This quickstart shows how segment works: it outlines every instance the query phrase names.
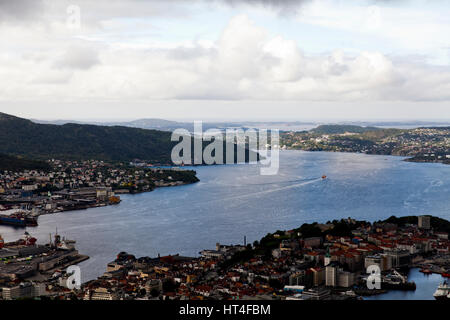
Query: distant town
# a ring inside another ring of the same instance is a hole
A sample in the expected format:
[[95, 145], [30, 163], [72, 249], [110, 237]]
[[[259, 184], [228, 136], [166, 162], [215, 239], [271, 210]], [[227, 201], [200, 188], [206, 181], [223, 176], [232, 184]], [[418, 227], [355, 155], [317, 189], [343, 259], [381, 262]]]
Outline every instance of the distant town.
[[284, 149], [297, 149], [309, 151], [320, 151], [353, 152], [371, 154], [404, 156], [409, 157], [408, 161], [423, 162], [437, 162], [450, 164], [450, 127], [425, 128], [407, 129], [382, 129], [374, 127], [368, 127], [337, 125], [324, 125], [310, 131], [304, 132], [282, 132], [280, 144]]
[[15, 226], [36, 226], [38, 216], [44, 214], [116, 204], [120, 203], [120, 194], [135, 193], [151, 191], [159, 187], [177, 186], [199, 181], [194, 171], [175, 168], [152, 167], [143, 161], [137, 160], [126, 164], [122, 163], [109, 163], [97, 160], [74, 161], [48, 160], [49, 170], [0, 171], [0, 224], [9, 224]]
[[[450, 222], [431, 216], [414, 217], [392, 217], [384, 221], [374, 222], [358, 221], [350, 218], [323, 223], [303, 224], [300, 228], [270, 234], [251, 244], [247, 244], [245, 238], [242, 244], [234, 245], [217, 244], [215, 249], [200, 251], [200, 257], [187, 257], [176, 255], [137, 258], [130, 253], [120, 252], [117, 257], [105, 266], [105, 273], [96, 280], [86, 282], [78, 289], [69, 289], [66, 280], [70, 275], [63, 270], [65, 266], [88, 258], [77, 253], [73, 241], [64, 239], [58, 234], [45, 246], [35, 244], [36, 240], [29, 235], [14, 243], [1, 243], [0, 256], [3, 262], [0, 266], [0, 278], [1, 298], [6, 299], [33, 298], [67, 300], [233, 300], [238, 299], [253, 300], [352, 300], [393, 290], [416, 290], [416, 284], [408, 281], [406, 274], [410, 268], [419, 268], [424, 273], [438, 273], [450, 278], [450, 243], [449, 238]], [[369, 289], [367, 283], [369, 266], [376, 266], [380, 272], [381, 288]], [[440, 287], [435, 294], [436, 299], [447, 298], [448, 287]]]

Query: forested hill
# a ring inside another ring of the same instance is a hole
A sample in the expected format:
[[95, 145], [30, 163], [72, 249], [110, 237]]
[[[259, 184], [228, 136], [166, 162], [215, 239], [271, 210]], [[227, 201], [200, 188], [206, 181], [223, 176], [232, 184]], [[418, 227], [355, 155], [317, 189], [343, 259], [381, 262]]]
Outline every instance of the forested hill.
[[46, 171], [50, 169], [50, 166], [46, 162], [42, 161], [37, 161], [6, 155], [0, 153], [0, 172], [5, 170], [10, 171], [34, 170], [42, 170]]
[[[171, 151], [176, 142], [171, 142], [171, 132], [116, 126], [104, 126], [77, 124], [66, 124], [62, 125], [42, 124], [35, 123], [29, 120], [0, 113], [0, 153], [14, 155], [19, 155], [34, 159], [47, 159], [51, 158], [64, 159], [95, 159], [113, 161], [128, 161], [134, 159], [141, 159], [154, 163], [171, 164]], [[246, 150], [246, 161], [250, 153]]]
[[[430, 223], [432, 228], [436, 231], [441, 232], [445, 232], [450, 233], [450, 221], [438, 217], [432, 216], [430, 216]], [[418, 223], [418, 217], [416, 216], [409, 216], [399, 217], [391, 216], [391, 217], [381, 222], [389, 223], [393, 223], [399, 226], [405, 226], [406, 224], [410, 224], [417, 225]]]
[[380, 130], [382, 129], [375, 127], [365, 127], [354, 125], [321, 125], [316, 128], [312, 129], [311, 131], [318, 134], [343, 134], [347, 132], [354, 133], [362, 133]]

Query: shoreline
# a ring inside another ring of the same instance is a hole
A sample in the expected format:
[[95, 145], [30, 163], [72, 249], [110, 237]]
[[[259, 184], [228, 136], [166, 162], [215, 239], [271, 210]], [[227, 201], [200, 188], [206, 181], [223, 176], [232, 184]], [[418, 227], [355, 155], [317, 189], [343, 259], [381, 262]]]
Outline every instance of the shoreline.
[[360, 152], [344, 151], [322, 150], [313, 150], [301, 149], [291, 148], [287, 148], [280, 151], [286, 150], [284, 151], [300, 151], [316, 153], [317, 152], [335, 153], [354, 154], [362, 154], [372, 156], [384, 156], [399, 157], [406, 158], [402, 160], [402, 161], [414, 163], [436, 163], [441, 164], [450, 165], [450, 161], [442, 160], [443, 161], [435, 160], [427, 160], [415, 159], [416, 156], [409, 155], [389, 154], [384, 154], [368, 153]]
[[[123, 200], [119, 200], [119, 202], [115, 203], [108, 203], [104, 202], [100, 203], [97, 203], [93, 205], [88, 205], [81, 207], [77, 207], [69, 209], [57, 210], [58, 211], [49, 212], [43, 211], [45, 212], [40, 213], [35, 217], [37, 217], [45, 215], [49, 215], [53, 214], [73, 211], [82, 210], [86, 210], [95, 208], [112, 206], [119, 205], [122, 201]], [[155, 191], [156, 189], [161, 188], [175, 187], [188, 185], [196, 183], [200, 181], [201, 180], [194, 182], [188, 182], [174, 185], [170, 185], [158, 186], [152, 189], [132, 192], [121, 193], [121, 192], [115, 194], [133, 195], [136, 195]], [[29, 227], [34, 227], [32, 226], [26, 226]], [[122, 189], [118, 189], [116, 190], [120, 190]]]

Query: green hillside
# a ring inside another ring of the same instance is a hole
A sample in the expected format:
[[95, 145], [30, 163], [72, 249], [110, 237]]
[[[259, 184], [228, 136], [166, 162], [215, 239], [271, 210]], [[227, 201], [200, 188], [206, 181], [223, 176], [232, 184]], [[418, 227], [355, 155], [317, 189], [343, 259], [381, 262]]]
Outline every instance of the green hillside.
[[[74, 124], [55, 125], [49, 124], [40, 124], [24, 119], [0, 113], [0, 153], [23, 156], [35, 159], [47, 159], [51, 158], [64, 159], [95, 159], [113, 161], [128, 161], [134, 159], [141, 159], [154, 163], [171, 164], [171, 151], [176, 142], [171, 142], [171, 132], [116, 126], [105, 126]], [[245, 153], [247, 160], [249, 152]]]
[[36, 161], [17, 157], [1, 154], [0, 155], [0, 171], [6, 171], [4, 170], [10, 171], [33, 170], [43, 170], [45, 171], [50, 169], [50, 166], [46, 162], [40, 161]]

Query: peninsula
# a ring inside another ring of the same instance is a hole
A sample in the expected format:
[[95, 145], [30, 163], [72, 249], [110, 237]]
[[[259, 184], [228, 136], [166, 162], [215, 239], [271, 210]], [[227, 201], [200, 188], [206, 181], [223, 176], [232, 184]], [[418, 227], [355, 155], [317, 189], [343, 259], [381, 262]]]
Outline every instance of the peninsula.
[[404, 156], [408, 157], [407, 161], [418, 162], [436, 162], [450, 164], [450, 127], [437, 127], [406, 129], [385, 129], [374, 127], [366, 127], [347, 125], [323, 125], [309, 131], [297, 132], [281, 132], [280, 145], [284, 149], [289, 149], [311, 151], [349, 152], [370, 154]]
[[[121, 162], [106, 162], [99, 160], [91, 160], [77, 161], [53, 159], [43, 163], [43, 168], [39, 170], [22, 169], [18, 171], [6, 170], [0, 172], [0, 224], [6, 224], [23, 227], [37, 225], [37, 216], [43, 214], [117, 204], [121, 201], [119, 194], [147, 192], [159, 187], [178, 186], [197, 182], [196, 172], [192, 170], [183, 170], [176, 167], [154, 167], [134, 162], [127, 163]], [[26, 162], [27, 168], [30, 162]], [[16, 166], [20, 165], [19, 161]]]

